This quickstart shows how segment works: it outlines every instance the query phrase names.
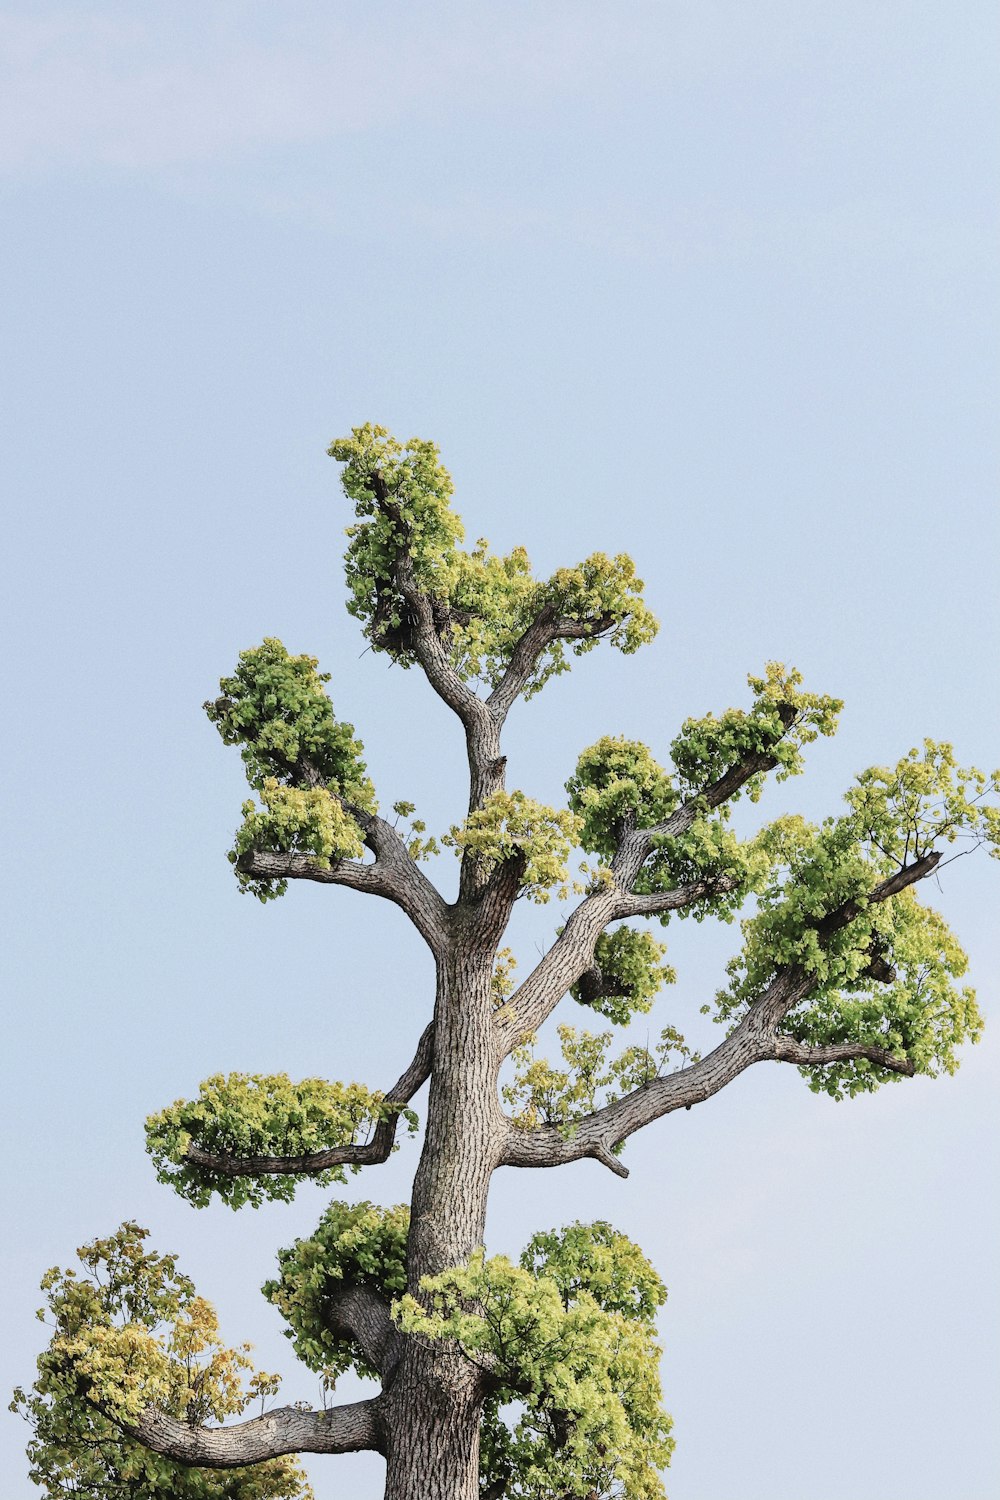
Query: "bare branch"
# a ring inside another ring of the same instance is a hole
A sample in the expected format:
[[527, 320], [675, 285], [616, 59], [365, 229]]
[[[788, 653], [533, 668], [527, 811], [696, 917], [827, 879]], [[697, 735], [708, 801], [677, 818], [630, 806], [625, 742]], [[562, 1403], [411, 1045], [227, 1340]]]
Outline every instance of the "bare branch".
[[556, 615], [553, 605], [547, 604], [518, 640], [512, 651], [505, 671], [486, 701], [499, 723], [503, 722], [511, 707], [527, 684], [538, 661], [547, 646], [560, 639], [573, 640], [596, 638], [610, 630], [615, 623], [615, 617], [609, 614], [588, 622]]
[[[346, 1165], [358, 1167], [379, 1164], [387, 1160], [394, 1144], [399, 1116], [397, 1111], [379, 1121], [369, 1142], [361, 1144], [346, 1144], [296, 1156], [243, 1156], [205, 1151], [193, 1143], [188, 1146], [185, 1158], [201, 1171], [224, 1177], [258, 1177], [270, 1175], [315, 1175], [337, 1166]], [[429, 1024], [422, 1034], [414, 1059], [386, 1096], [386, 1104], [404, 1107], [430, 1075], [433, 1051], [433, 1025]]]
[[371, 1286], [342, 1283], [328, 1299], [329, 1316], [328, 1327], [335, 1336], [354, 1341], [360, 1346], [368, 1364], [385, 1379], [398, 1361], [401, 1337], [392, 1320], [388, 1302]]
[[251, 1420], [226, 1427], [212, 1429], [188, 1424], [151, 1406], [135, 1425], [123, 1425], [126, 1432], [146, 1447], [182, 1465], [227, 1469], [256, 1464], [291, 1453], [344, 1453], [365, 1450], [385, 1451], [378, 1415], [378, 1397], [321, 1411], [304, 1411], [294, 1407], [279, 1408]]
[[642, 894], [633, 893], [620, 897], [615, 913], [615, 918], [656, 915], [686, 907], [696, 902], [732, 891], [739, 883], [735, 876], [720, 873], [720, 875], [689, 883], [673, 889]]
[[444, 899], [411, 858], [404, 853], [405, 865], [400, 861], [387, 862], [379, 858], [372, 863], [343, 859], [324, 866], [308, 854], [258, 850], [251, 850], [239, 858], [238, 869], [254, 878], [300, 880], [342, 886], [367, 894], [374, 894], [390, 901], [404, 911], [434, 953], [440, 953], [446, 941], [447, 910]]

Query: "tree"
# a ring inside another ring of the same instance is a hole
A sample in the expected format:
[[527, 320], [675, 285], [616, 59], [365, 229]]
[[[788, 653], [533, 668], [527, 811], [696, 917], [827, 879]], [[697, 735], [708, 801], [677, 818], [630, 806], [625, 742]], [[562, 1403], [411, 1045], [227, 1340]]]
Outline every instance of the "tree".
[[[401, 907], [433, 954], [437, 975], [433, 1014], [402, 1077], [386, 1092], [315, 1079], [220, 1074], [146, 1123], [159, 1178], [198, 1207], [217, 1197], [234, 1207], [290, 1197], [304, 1177], [330, 1184], [388, 1159], [401, 1123], [417, 1129], [410, 1101], [429, 1082], [422, 1148], [409, 1206], [331, 1203], [313, 1235], [284, 1250], [265, 1294], [285, 1317], [297, 1354], [331, 1386], [350, 1367], [379, 1383], [378, 1395], [345, 1406], [266, 1408], [278, 1382], [221, 1342], [214, 1314], [170, 1257], [149, 1252], [135, 1223], [79, 1251], [85, 1274], [53, 1269], [43, 1281], [54, 1328], [33, 1389], [14, 1398], [33, 1426], [33, 1476], [53, 1496], [266, 1500], [310, 1494], [295, 1455], [374, 1449], [386, 1455], [388, 1500], [658, 1496], [672, 1441], [660, 1400], [654, 1320], [665, 1289], [638, 1247], [603, 1221], [535, 1234], [517, 1263], [484, 1252], [487, 1192], [498, 1167], [547, 1168], [590, 1157], [625, 1177], [621, 1151], [634, 1131], [708, 1099], [754, 1063], [794, 1063], [812, 1088], [842, 1099], [917, 1074], [949, 1073], [982, 1027], [959, 944], [915, 887], [962, 852], [1000, 845], [999, 776], [960, 767], [949, 744], [931, 743], [857, 777], [841, 811], [818, 826], [785, 816], [740, 839], [730, 823], [733, 804], [801, 771], [805, 746], [835, 730], [840, 702], [805, 689], [799, 674], [773, 662], [749, 681], [749, 706], [684, 722], [662, 766], [644, 744], [606, 736], [581, 754], [560, 810], [506, 787], [501, 732], [510, 709], [603, 640], [631, 654], [656, 633], [630, 559], [599, 554], [539, 581], [522, 549], [498, 557], [481, 541], [468, 552], [436, 447], [367, 425], [330, 446], [356, 514], [346, 557], [349, 605], [374, 651], [421, 672], [462, 724], [469, 759], [469, 813], [440, 840], [459, 860], [458, 896], [449, 903], [421, 867], [439, 847], [407, 802], [383, 818], [352, 726], [337, 719], [315, 658], [291, 655], [276, 638], [245, 652], [206, 711], [226, 744], [239, 746], [252, 792], [230, 856], [241, 888], [268, 902], [302, 879], [376, 895]], [[655, 1045], [613, 1048], [613, 1037], [675, 977], [647, 923], [714, 914], [731, 921], [744, 907], [743, 942], [722, 989], [703, 1005], [724, 1028], [721, 1042], [701, 1057], [668, 1025]], [[503, 938], [518, 898], [545, 903], [554, 892], [576, 902], [545, 955], [519, 984]], [[568, 996], [607, 1026], [595, 1031], [561, 1025], [559, 1063], [535, 1055], [534, 1034]]]

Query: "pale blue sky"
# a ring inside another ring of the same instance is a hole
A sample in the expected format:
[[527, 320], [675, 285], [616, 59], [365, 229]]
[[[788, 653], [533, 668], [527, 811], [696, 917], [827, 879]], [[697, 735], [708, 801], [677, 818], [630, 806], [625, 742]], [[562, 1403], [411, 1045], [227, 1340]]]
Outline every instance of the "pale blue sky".
[[[635, 552], [663, 633], [636, 659], [596, 652], [515, 715], [509, 739], [513, 782], [553, 800], [581, 748], [608, 730], [644, 738], [662, 753], [683, 716], [740, 701], [746, 672], [777, 656], [848, 701], [842, 733], [765, 806], [826, 813], [855, 772], [933, 734], [989, 768], [999, 762], [996, 459], [996, 13], [984, 3], [542, 3], [33, 4], [0, 15], [0, 176], [6, 532], [4, 905], [8, 970], [4, 1388], [31, 1377], [38, 1275], [129, 1215], [147, 1224], [218, 1304], [230, 1339], [255, 1339], [264, 1365], [288, 1370], [287, 1398], [314, 1398], [257, 1291], [279, 1247], [316, 1222], [324, 1195], [307, 1186], [292, 1207], [195, 1213], [156, 1185], [142, 1149], [141, 1119], [218, 1069], [316, 1071], [384, 1086], [396, 1076], [429, 1012], [429, 964], [398, 916], [341, 891], [298, 889], [267, 909], [239, 896], [223, 856], [242, 800], [239, 758], [223, 750], [199, 708], [239, 649], [270, 633], [322, 657], [338, 711], [359, 726], [383, 801], [411, 796], [439, 827], [460, 814], [462, 757], [453, 722], [417, 678], [366, 654], [344, 610], [339, 561], [347, 513], [325, 445], [366, 418], [440, 442], [471, 534], [526, 545], [545, 570], [597, 548]], [[810, 1095], [793, 1070], [759, 1069], [712, 1102], [650, 1129], [628, 1149], [629, 1183], [593, 1165], [496, 1179], [490, 1246], [515, 1250], [536, 1226], [608, 1215], [644, 1244], [672, 1289], [663, 1325], [667, 1403], [678, 1423], [671, 1500], [993, 1500], [997, 1485], [997, 1025], [953, 1080], [907, 1083], [842, 1107]], [[997, 868], [970, 858], [950, 868], [934, 896], [969, 947], [985, 1010], [998, 1016]], [[681, 983], [663, 1001], [663, 1019], [683, 1023], [718, 983], [737, 933], [704, 925], [669, 933]], [[379, 1495], [378, 1460], [312, 1461], [318, 1500]], [[405, 1197], [414, 1147], [351, 1184], [352, 1196]], [[28, 1500], [20, 1424], [4, 1418], [3, 1495]], [[559, 915], [553, 908], [520, 916], [516, 944], [526, 963]]]

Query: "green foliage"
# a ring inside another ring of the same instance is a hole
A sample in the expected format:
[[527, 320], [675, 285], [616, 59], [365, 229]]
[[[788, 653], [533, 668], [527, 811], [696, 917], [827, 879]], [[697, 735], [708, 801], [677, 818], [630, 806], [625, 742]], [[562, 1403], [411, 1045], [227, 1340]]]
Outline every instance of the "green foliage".
[[[954, 985], [965, 971], [966, 957], [941, 917], [921, 904], [911, 888], [881, 903], [868, 902], [877, 884], [940, 846], [988, 844], [996, 853], [1000, 832], [997, 809], [984, 799], [998, 788], [998, 778], [957, 767], [951, 747], [928, 741], [892, 767], [865, 771], [846, 795], [849, 812], [816, 828], [800, 819], [785, 819], [781, 856], [760, 895], [757, 913], [743, 924], [744, 949], [729, 965], [730, 987], [718, 997], [718, 1019], [737, 1020], [783, 966], [797, 966], [814, 979], [813, 993], [784, 1023], [788, 1033], [806, 1042], [858, 1042], [885, 1047], [909, 1059], [919, 1073], [954, 1071], [956, 1045], [979, 1037], [981, 1021], [972, 990]], [[900, 1076], [862, 1059], [806, 1072], [811, 1086], [840, 1096], [874, 1088]], [[842, 905], [850, 908], [852, 919], [830, 931], [825, 920]], [[896, 972], [890, 983], [883, 978], [890, 966]]]
[[575, 772], [566, 784], [570, 807], [580, 820], [580, 841], [583, 848], [609, 861], [614, 855], [625, 826], [650, 827], [664, 820], [678, 805], [679, 795], [668, 774], [657, 762], [645, 745], [619, 737], [605, 736], [580, 755]]
[[656, 995], [663, 985], [675, 982], [676, 974], [672, 967], [661, 962], [667, 948], [648, 933], [625, 925], [613, 930], [600, 933], [595, 945], [594, 962], [601, 975], [600, 988], [593, 992], [585, 983], [577, 983], [571, 990], [574, 999], [603, 1015], [615, 1024], [625, 1025], [638, 1013], [648, 1012]]
[[286, 882], [250, 877], [240, 866], [241, 858], [252, 850], [307, 853], [319, 868], [328, 868], [333, 860], [360, 856], [363, 851], [362, 833], [353, 813], [375, 811], [374, 793], [352, 725], [337, 721], [324, 687], [330, 675], [318, 673], [316, 659], [306, 655], [291, 657], [281, 642], [269, 637], [258, 647], [241, 653], [234, 675], [220, 679], [221, 697], [204, 707], [226, 744], [239, 745], [250, 785], [261, 796], [262, 809], [252, 799], [243, 804], [244, 820], [229, 856], [242, 888], [265, 901], [284, 893]]
[[398, 819], [404, 820], [404, 826], [401, 835], [406, 843], [407, 851], [412, 859], [418, 862], [437, 854], [439, 850], [437, 840], [432, 836], [425, 838], [426, 824], [423, 820], [414, 818], [415, 804], [401, 800], [392, 805]]
[[262, 902], [279, 897], [287, 888], [287, 880], [254, 876], [241, 867], [243, 857], [253, 851], [305, 854], [316, 869], [329, 869], [335, 860], [361, 857], [364, 848], [360, 827], [339, 800], [323, 787], [305, 789], [281, 786], [271, 778], [261, 788], [262, 810], [250, 799], [242, 805], [244, 821], [236, 833], [234, 847], [227, 856], [235, 867], [241, 890], [256, 895]]
[[[354, 502], [358, 523], [347, 530], [350, 541], [345, 560], [350, 613], [361, 621], [374, 648], [388, 650], [395, 660], [408, 667], [415, 659], [406, 629], [408, 608], [397, 587], [394, 570], [398, 556], [405, 551], [412, 567], [414, 583], [424, 592], [444, 597], [454, 550], [465, 534], [461, 521], [449, 505], [454, 486], [434, 444], [415, 438], [403, 445], [383, 427], [367, 424], [353, 429], [350, 437], [335, 440], [327, 452], [345, 466], [340, 477], [346, 496]], [[380, 505], [377, 486], [384, 487], [386, 502]]]
[[632, 1045], [613, 1058], [607, 1055], [614, 1038], [612, 1032], [593, 1033], [562, 1024], [557, 1028], [563, 1063], [562, 1068], [534, 1055], [533, 1038], [512, 1052], [515, 1071], [513, 1081], [502, 1086], [503, 1099], [513, 1110], [513, 1121], [522, 1130], [547, 1125], [556, 1127], [570, 1138], [578, 1120], [660, 1075], [673, 1055], [689, 1061], [698, 1057], [688, 1048], [682, 1035], [673, 1027], [664, 1028], [654, 1049]]
[[[487, 1259], [481, 1251], [466, 1266], [423, 1281], [421, 1302], [407, 1295], [397, 1304], [396, 1315], [403, 1330], [423, 1338], [456, 1340], [470, 1358], [486, 1366], [498, 1387], [485, 1412], [481, 1464], [481, 1493], [539, 1500], [627, 1495], [638, 1500], [660, 1500], [664, 1493], [658, 1471], [668, 1463], [672, 1449], [669, 1419], [662, 1409], [653, 1318], [666, 1290], [638, 1248], [603, 1222], [535, 1236], [515, 1266], [503, 1256]], [[514, 1403], [509, 1422], [502, 1412]]]
[[406, 1204], [387, 1209], [365, 1202], [355, 1205], [333, 1202], [312, 1235], [279, 1252], [279, 1277], [264, 1284], [263, 1293], [282, 1313], [289, 1325], [285, 1335], [291, 1339], [297, 1355], [312, 1369], [323, 1374], [331, 1385], [340, 1374], [353, 1367], [362, 1375], [375, 1376], [357, 1344], [332, 1332], [335, 1322], [330, 1315], [332, 1296], [345, 1284], [372, 1286], [388, 1298], [404, 1291], [406, 1282], [406, 1246], [410, 1214]]
[[312, 1492], [296, 1459], [280, 1458], [250, 1468], [222, 1471], [184, 1467], [152, 1453], [122, 1432], [152, 1404], [168, 1414], [196, 1425], [240, 1414], [277, 1393], [278, 1377], [252, 1372], [248, 1344], [232, 1350], [220, 1343], [215, 1312], [176, 1268], [176, 1256], [160, 1256], [145, 1249], [146, 1230], [127, 1222], [112, 1236], [92, 1242], [77, 1251], [86, 1273], [52, 1268], [41, 1282], [47, 1303], [38, 1316], [53, 1327], [51, 1342], [38, 1359], [38, 1377], [31, 1392], [17, 1391], [11, 1408], [26, 1417], [34, 1431], [29, 1447], [32, 1480], [54, 1500], [84, 1497], [88, 1500], [290, 1500], [311, 1500]]
[[[957, 1071], [957, 1049], [962, 1043], [979, 1041], [984, 1025], [972, 988], [954, 983], [966, 973], [967, 957], [940, 914], [922, 905], [910, 890], [888, 902], [877, 924], [877, 940], [891, 956], [898, 976], [889, 984], [859, 977], [839, 988], [826, 988], [784, 1021], [783, 1032], [811, 1045], [852, 1042], [882, 1047], [909, 1059], [917, 1073], [933, 1076]], [[863, 1058], [801, 1071], [812, 1090], [840, 1098], [870, 1091], [901, 1076]]]
[[[295, 1176], [231, 1177], [213, 1173], [192, 1163], [186, 1155], [190, 1144], [210, 1153], [243, 1156], [297, 1156], [366, 1139], [377, 1122], [396, 1110], [385, 1103], [383, 1095], [358, 1084], [331, 1083], [314, 1077], [295, 1084], [285, 1075], [233, 1074], [212, 1076], [201, 1085], [196, 1101], [179, 1100], [146, 1121], [147, 1147], [157, 1168], [157, 1177], [199, 1208], [208, 1204], [214, 1192], [234, 1209], [248, 1203], [256, 1207], [266, 1200], [291, 1201], [299, 1181]], [[311, 1178], [321, 1184], [345, 1181], [345, 1166], [335, 1166]], [[412, 1110], [402, 1111], [412, 1131], [418, 1123]]]
[[482, 538], [470, 552], [460, 548], [465, 528], [451, 507], [452, 481], [434, 445], [414, 438], [404, 445], [382, 428], [368, 423], [330, 445], [329, 454], [345, 465], [341, 478], [345, 493], [354, 504], [358, 523], [347, 530], [350, 539], [346, 560], [350, 612], [362, 622], [374, 649], [386, 651], [404, 667], [415, 661], [409, 608], [398, 583], [398, 564], [404, 557], [415, 585], [432, 600], [435, 627], [446, 646], [452, 666], [464, 680], [495, 686], [505, 670], [516, 642], [540, 615], [586, 627], [586, 634], [569, 642], [556, 639], [544, 648], [526, 686], [524, 696], [532, 696], [551, 676], [567, 669], [566, 654], [583, 655], [603, 637], [627, 654], [655, 636], [657, 624], [641, 597], [642, 584], [629, 557], [594, 554], [576, 567], [559, 570], [548, 580], [536, 580], [523, 547], [505, 556], [493, 554]]
[[[671, 746], [671, 756], [676, 770], [678, 783], [684, 797], [695, 795], [721, 778], [730, 768], [760, 754], [776, 761], [775, 779], [781, 781], [803, 769], [802, 746], [835, 732], [842, 702], [831, 697], [801, 691], [802, 674], [779, 663], [767, 663], [763, 677], [751, 675], [747, 679], [755, 698], [750, 710], [729, 709], [722, 714], [688, 719]], [[749, 779], [742, 791], [754, 801], [759, 799], [767, 772], [760, 772]]]
[[453, 827], [443, 840], [460, 855], [467, 852], [489, 869], [514, 861], [521, 862], [520, 892], [536, 902], [547, 902], [554, 886], [563, 894], [568, 890], [568, 860], [577, 830], [577, 820], [570, 812], [549, 808], [527, 797], [521, 791], [493, 793], [462, 825]]
[[220, 679], [222, 697], [204, 706], [226, 745], [239, 745], [251, 787], [260, 792], [270, 778], [285, 784], [301, 781], [306, 762], [347, 801], [369, 811], [374, 805], [374, 794], [363, 760], [363, 746], [354, 736], [353, 725], [337, 721], [324, 686], [331, 674], [319, 673], [317, 660], [309, 655], [291, 656], [279, 640], [267, 637], [261, 645], [241, 653], [234, 675]]
[[[570, 807], [580, 818], [582, 847], [610, 861], [624, 833], [631, 827], [653, 828], [667, 820], [678, 807], [695, 799], [731, 769], [758, 755], [777, 763], [777, 780], [799, 772], [802, 765], [801, 747], [819, 735], [834, 733], [839, 701], [799, 691], [800, 674], [770, 662], [763, 677], [748, 678], [755, 695], [751, 710], [728, 710], [722, 715], [688, 720], [672, 746], [673, 774], [661, 767], [644, 744], [606, 736], [583, 753], [567, 786]], [[680, 916], [700, 919], [709, 914], [729, 922], [748, 896], [763, 886], [773, 865], [776, 831], [772, 827], [751, 840], [741, 841], [728, 826], [737, 792], [716, 809], [699, 813], [683, 833], [656, 837], [633, 889], [644, 895], [705, 882], [705, 896], [680, 908]], [[760, 797], [766, 772], [750, 775], [742, 789], [753, 801]], [[659, 919], [665, 925], [672, 913], [666, 911]]]

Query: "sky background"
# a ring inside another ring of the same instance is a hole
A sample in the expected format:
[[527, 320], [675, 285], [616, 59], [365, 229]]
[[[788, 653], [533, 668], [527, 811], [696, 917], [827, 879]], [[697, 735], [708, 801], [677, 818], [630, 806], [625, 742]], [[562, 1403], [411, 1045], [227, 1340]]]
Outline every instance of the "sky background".
[[[808, 776], [774, 790], [760, 811], [831, 812], [855, 772], [935, 735], [988, 769], [1000, 762], [997, 705], [997, 11], [986, 3], [597, 3], [265, 3], [51, 5], [35, 0], [0, 15], [0, 242], [4, 496], [5, 1079], [3, 1388], [32, 1377], [40, 1273], [129, 1216], [147, 1225], [218, 1305], [229, 1340], [252, 1339], [289, 1400], [318, 1398], [258, 1292], [279, 1246], [312, 1229], [326, 1195], [307, 1185], [292, 1206], [196, 1212], [156, 1185], [142, 1145], [142, 1119], [219, 1070], [315, 1072], [387, 1087], [408, 1059], [431, 1005], [430, 962], [399, 913], [344, 891], [300, 887], [266, 908], [239, 894], [224, 857], [244, 793], [238, 756], [223, 749], [199, 707], [242, 649], [271, 634], [322, 659], [337, 712], [358, 725], [384, 806], [405, 796], [440, 830], [462, 815], [462, 754], [455, 721], [418, 678], [368, 654], [344, 609], [340, 558], [348, 515], [326, 444], [365, 419], [439, 442], [472, 536], [527, 546], [542, 572], [598, 549], [633, 551], [663, 631], [638, 657], [596, 651], [511, 718], [510, 783], [554, 801], [580, 750], [607, 731], [644, 739], [662, 755], [683, 717], [746, 701], [745, 674], [778, 657], [848, 703], [839, 737], [812, 748]], [[964, 938], [992, 1029], [952, 1080], [907, 1082], [843, 1106], [811, 1095], [794, 1069], [760, 1068], [705, 1105], [654, 1125], [629, 1146], [627, 1184], [593, 1164], [495, 1178], [488, 1245], [515, 1252], [536, 1227], [607, 1216], [641, 1243], [668, 1281], [663, 1379], [678, 1438], [670, 1500], [993, 1500], [999, 1484], [996, 1241], [1000, 1046], [996, 866], [961, 859], [931, 894]], [[679, 975], [658, 1016], [706, 1037], [697, 1007], [719, 985], [739, 932], [705, 923], [668, 932]], [[310, 1460], [318, 1500], [381, 1495], [378, 1458]], [[413, 1143], [348, 1187], [350, 1197], [401, 1201], [417, 1158]], [[3, 1495], [28, 1500], [22, 1423], [3, 1418]], [[525, 968], [560, 917], [555, 907], [518, 913], [513, 941]]]

